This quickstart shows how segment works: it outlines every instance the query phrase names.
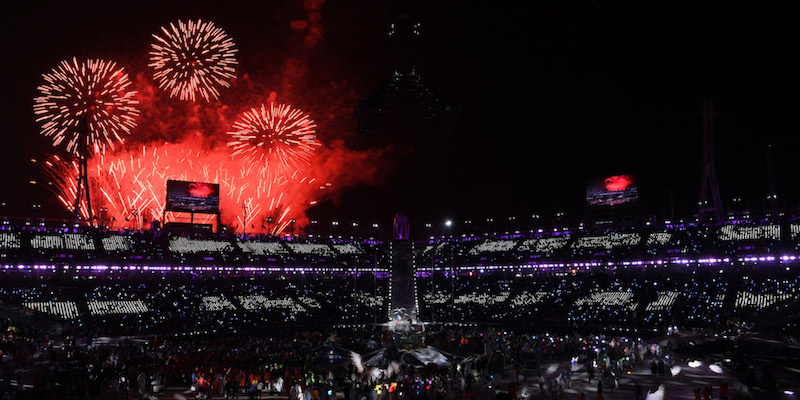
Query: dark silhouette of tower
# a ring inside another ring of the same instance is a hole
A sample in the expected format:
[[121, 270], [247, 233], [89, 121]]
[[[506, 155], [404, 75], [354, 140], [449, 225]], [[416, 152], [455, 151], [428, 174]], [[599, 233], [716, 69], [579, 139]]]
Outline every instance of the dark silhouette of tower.
[[775, 183], [773, 163], [772, 156], [772, 149], [770, 144], [767, 148], [766, 160], [767, 162], [768, 184], [768, 193], [767, 198], [770, 209], [771, 214], [771, 218], [775, 219], [779, 217], [778, 203], [777, 198], [777, 192]]
[[409, 237], [409, 225], [407, 217], [401, 213], [397, 213], [394, 219], [394, 232], [393, 239], [390, 243], [391, 253], [391, 294], [390, 310], [402, 309], [411, 314], [416, 314], [417, 310], [415, 271], [413, 257], [413, 244]]
[[93, 226], [93, 214], [90, 196], [90, 192], [88, 180], [88, 168], [87, 163], [89, 155], [89, 130], [88, 117], [84, 114], [79, 120], [76, 129], [78, 136], [78, 157], [79, 173], [76, 191], [76, 196], [73, 211], [74, 218], [80, 220], [81, 216], [80, 206], [83, 199], [85, 197], [88, 215], [89, 226]]
[[376, 86], [359, 104], [354, 107], [354, 111], [360, 133], [368, 135], [408, 135], [414, 132], [420, 132], [420, 127], [424, 125], [431, 128], [435, 132], [449, 133], [455, 122], [458, 112], [458, 106], [446, 103], [427, 85], [421, 75], [420, 56], [421, 49], [425, 44], [423, 37], [425, 27], [414, 11], [414, 7], [421, 7], [421, 5], [398, 2], [396, 15], [389, 23], [387, 31], [386, 44], [391, 54], [392, 68], [391, 73]]
[[[716, 223], [723, 222], [723, 212], [717, 177], [715, 167], [714, 147], [715, 139], [715, 118], [717, 114], [712, 98], [704, 101], [703, 124], [703, 151], [702, 174], [699, 196], [698, 207], [698, 218], [703, 221], [707, 212], [712, 212]], [[709, 191], [711, 196], [711, 204], [709, 204]]]

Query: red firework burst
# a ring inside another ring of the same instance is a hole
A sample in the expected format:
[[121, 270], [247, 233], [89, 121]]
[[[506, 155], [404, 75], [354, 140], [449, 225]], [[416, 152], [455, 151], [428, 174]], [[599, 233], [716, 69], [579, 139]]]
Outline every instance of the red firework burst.
[[320, 145], [315, 136], [315, 123], [309, 116], [298, 109], [294, 109], [288, 105], [276, 105], [272, 102], [269, 106], [263, 105], [243, 113], [233, 124], [232, 131], [228, 132], [231, 139], [227, 145], [233, 149], [233, 156], [239, 158], [245, 163], [251, 165], [262, 166], [275, 173], [291, 175], [304, 166], [308, 165], [316, 147]]
[[189, 20], [187, 24], [180, 21], [167, 27], [162, 27], [162, 36], [155, 34], [148, 66], [154, 69], [154, 78], [161, 89], [169, 91], [171, 97], [195, 101], [198, 95], [207, 101], [219, 98], [219, 87], [229, 88], [231, 79], [235, 78], [236, 54], [237, 50], [232, 40], [222, 29], [215, 26], [212, 22], [194, 21]]
[[52, 139], [55, 147], [66, 141], [66, 149], [73, 154], [80, 150], [79, 142], [82, 135], [77, 129], [80, 119], [86, 118], [88, 131], [85, 137], [88, 148], [99, 154], [107, 144], [113, 150], [116, 143], [124, 142], [123, 135], [129, 135], [136, 124], [136, 119], [139, 114], [137, 92], [129, 89], [131, 82], [127, 74], [113, 62], [91, 59], [80, 62], [74, 57], [71, 62], [66, 60], [43, 77], [46, 83], [38, 87], [40, 95], [34, 99], [34, 111], [37, 122], [41, 124], [41, 134]]
[[[128, 227], [137, 228], [135, 224], [144, 221], [159, 220], [166, 223], [178, 219], [179, 215], [165, 210], [166, 182], [170, 179], [220, 183], [221, 191], [220, 208], [224, 222], [235, 226], [237, 231], [259, 232], [280, 233], [290, 225], [292, 219], [300, 218], [307, 205], [316, 203], [314, 196], [329, 188], [331, 184], [319, 185], [314, 178], [269, 174], [264, 167], [246, 167], [231, 159], [227, 149], [213, 152], [204, 151], [199, 143], [185, 143], [175, 144], [163, 143], [153, 147], [143, 147], [127, 152], [108, 153], [89, 159], [89, 177], [95, 215], [99, 215], [99, 207], [105, 207], [108, 218]], [[66, 209], [72, 211], [77, 196], [76, 175], [78, 171], [78, 162], [53, 156], [41, 164], [50, 183], [46, 187], [53, 191]], [[215, 217], [208, 215], [197, 215], [195, 222], [212, 223]], [[83, 199], [79, 205], [81, 215], [88, 218], [88, 206]], [[267, 216], [272, 220], [268, 227], [260, 226]]]

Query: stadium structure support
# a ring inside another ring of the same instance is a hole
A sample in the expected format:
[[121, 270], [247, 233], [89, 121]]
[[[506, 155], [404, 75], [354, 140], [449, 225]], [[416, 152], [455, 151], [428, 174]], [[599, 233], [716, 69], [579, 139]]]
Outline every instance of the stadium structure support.
[[76, 127], [78, 139], [78, 162], [79, 170], [76, 189], [76, 196], [73, 210], [74, 218], [78, 220], [82, 218], [80, 209], [81, 203], [85, 196], [86, 201], [88, 222], [90, 226], [93, 226], [93, 216], [88, 179], [88, 144], [89, 128], [87, 118], [85, 115], [79, 119], [79, 121]]
[[767, 162], [768, 184], [768, 188], [769, 192], [767, 198], [770, 209], [772, 219], [777, 219], [780, 215], [778, 206], [777, 195], [777, 191], [775, 183], [774, 171], [772, 155], [772, 148], [770, 144], [767, 148], [766, 157]]
[[[722, 206], [715, 166], [714, 150], [715, 120], [717, 113], [712, 99], [707, 99], [704, 101], [703, 124], [703, 154], [702, 175], [699, 194], [698, 209], [698, 219], [703, 221], [707, 212], [712, 212], [716, 223], [721, 223], [724, 219]], [[709, 206], [709, 191], [711, 198], [711, 203]]]
[[390, 245], [391, 263], [391, 303], [390, 314], [396, 310], [402, 310], [406, 313], [416, 316], [417, 311], [417, 290], [416, 285], [413, 244], [409, 236], [409, 223], [407, 217], [401, 213], [397, 213], [394, 219], [394, 235]]

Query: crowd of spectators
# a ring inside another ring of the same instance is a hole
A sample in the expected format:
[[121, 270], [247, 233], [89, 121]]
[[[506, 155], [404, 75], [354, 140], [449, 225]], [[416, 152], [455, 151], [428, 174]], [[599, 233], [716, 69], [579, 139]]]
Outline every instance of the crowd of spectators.
[[[241, 399], [277, 395], [291, 399], [378, 398], [386, 391], [395, 399], [504, 398], [515, 399], [565, 398], [565, 391], [579, 378], [597, 386], [597, 393], [615, 391], [625, 376], [635, 369], [649, 369], [652, 375], [664, 380], [680, 373], [679, 356], [695, 355], [690, 343], [673, 333], [667, 345], [659, 344], [660, 338], [650, 340], [624, 334], [556, 333], [541, 330], [455, 326], [426, 332], [423, 343], [436, 347], [447, 359], [436, 364], [427, 364], [398, 356], [398, 343], [381, 327], [306, 329], [281, 326], [249, 333], [174, 335], [154, 335], [108, 339], [96, 335], [54, 337], [36, 330], [18, 327], [7, 321], [1, 324], [0, 347], [4, 360], [0, 367], [0, 396], [22, 399], [144, 399], [178, 389], [181, 396], [199, 399], [218, 397]], [[760, 372], [735, 360], [726, 360], [728, 367], [739, 369], [764, 388], [770, 383], [769, 371]], [[728, 392], [727, 381], [720, 380], [711, 391], [721, 396]], [[380, 351], [387, 355], [379, 361], [367, 361], [370, 355]], [[567, 370], [551, 366], [565, 360]], [[643, 388], [637, 386], [632, 392], [642, 394]], [[722, 360], [711, 363], [719, 369]]]
[[[268, 266], [304, 266], [327, 267], [385, 266], [390, 263], [391, 249], [388, 243], [354, 239], [348, 241], [306, 237], [279, 238], [272, 236], [251, 236], [244, 238], [228, 234], [211, 237], [207, 234], [179, 235], [156, 231], [101, 232], [78, 228], [27, 229], [4, 225], [0, 235], [0, 262], [33, 264], [85, 262], [111, 264], [136, 264], [155, 263], [196, 266], [201, 265], [241, 267], [254, 264]], [[800, 225], [796, 223], [761, 223], [749, 221], [731, 223], [716, 227], [695, 225], [687, 225], [620, 230], [591, 230], [582, 228], [544, 232], [540, 230], [501, 237], [468, 235], [433, 238], [415, 248], [415, 263], [420, 266], [454, 264], [458, 266], [519, 265], [527, 263], [618, 262], [708, 257], [731, 258], [759, 257], [798, 249], [797, 239]]]
[[[31, 391], [31, 398], [115, 398], [151, 394], [168, 385], [192, 387], [197, 397], [227, 393], [307, 392], [322, 399], [337, 390], [352, 398], [385, 390], [445, 397], [471, 390], [471, 381], [490, 382], [495, 366], [484, 361], [455, 365], [445, 370], [375, 374], [363, 372], [336, 348], [348, 348], [365, 354], [391, 344], [377, 327], [388, 318], [390, 303], [390, 245], [381, 243], [316, 241], [308, 239], [160, 236], [149, 232], [5, 231], [0, 232], [0, 259], [7, 267], [0, 270], [0, 302], [6, 319], [2, 349], [10, 363], [2, 363], [3, 390]], [[684, 227], [636, 232], [574, 232], [506, 238], [443, 239], [414, 247], [415, 287], [420, 319], [463, 327], [428, 334], [428, 340], [455, 354], [503, 352], [513, 365], [535, 367], [536, 360], [555, 355], [574, 357], [576, 371], [596, 373], [608, 386], [634, 362], [655, 361], [654, 375], [671, 369], [660, 348], [632, 339], [686, 330], [740, 333], [759, 326], [799, 338], [800, 283], [795, 265], [775, 260], [759, 265], [739, 261], [682, 263], [679, 259], [775, 253], [797, 247], [795, 225], [784, 226], [731, 224], [720, 227]], [[64, 271], [59, 267], [89, 260], [182, 265], [251, 265], [291, 267], [247, 273], [131, 271]], [[20, 262], [47, 262], [57, 266], [41, 271], [7, 266]], [[488, 344], [485, 325], [503, 326], [504, 332]], [[524, 267], [531, 260], [569, 267], [536, 269]], [[667, 263], [644, 266], [631, 261], [649, 256]], [[542, 383], [555, 393], [567, 383], [560, 379]], [[333, 336], [333, 326], [362, 326]], [[99, 337], [129, 337], [104, 344]], [[574, 268], [574, 264], [591, 261], [592, 268]], [[10, 376], [17, 370], [29, 371], [27, 376]], [[46, 358], [48, 368], [35, 367]]]

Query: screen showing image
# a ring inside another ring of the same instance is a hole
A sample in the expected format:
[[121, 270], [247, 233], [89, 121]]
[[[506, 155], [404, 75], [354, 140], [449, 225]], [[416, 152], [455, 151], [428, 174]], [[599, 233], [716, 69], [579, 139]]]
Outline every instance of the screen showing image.
[[589, 205], [616, 205], [630, 203], [634, 202], [638, 200], [638, 191], [634, 177], [631, 175], [615, 175], [593, 180], [587, 182], [586, 199]]
[[204, 213], [219, 213], [219, 185], [212, 183], [167, 180], [167, 188], [166, 211], [174, 211]]

